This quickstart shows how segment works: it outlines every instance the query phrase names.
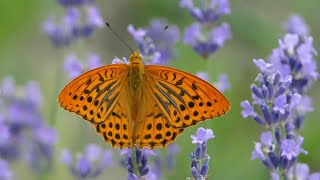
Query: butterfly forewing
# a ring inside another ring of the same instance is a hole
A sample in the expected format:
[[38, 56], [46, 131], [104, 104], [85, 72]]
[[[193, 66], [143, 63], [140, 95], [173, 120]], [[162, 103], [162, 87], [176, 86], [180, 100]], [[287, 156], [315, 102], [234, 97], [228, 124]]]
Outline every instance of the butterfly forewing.
[[127, 73], [128, 65], [122, 64], [115, 65], [110, 65], [101, 67], [87, 72], [81, 75], [69, 83], [61, 92], [58, 98], [59, 104], [65, 109], [80, 115], [85, 119], [93, 123], [100, 123], [105, 121], [111, 114], [117, 103], [119, 99], [119, 95], [121, 91], [125, 85], [125, 80], [127, 77]]
[[198, 122], [220, 116], [226, 113], [230, 107], [228, 100], [224, 96], [224, 95], [211, 85], [205, 81], [197, 77], [173, 68], [166, 67], [162, 66], [148, 65], [145, 68], [151, 82], [153, 96], [160, 108], [163, 114], [165, 115], [170, 126], [174, 128], [184, 128], [198, 123]]

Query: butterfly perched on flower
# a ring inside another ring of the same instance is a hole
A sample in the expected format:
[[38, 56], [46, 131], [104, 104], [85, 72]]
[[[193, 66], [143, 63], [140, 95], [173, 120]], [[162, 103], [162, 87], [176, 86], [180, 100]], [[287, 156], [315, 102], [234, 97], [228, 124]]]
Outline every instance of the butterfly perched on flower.
[[223, 115], [230, 109], [230, 104], [223, 94], [214, 87], [205, 81], [195, 76], [177, 69], [164, 66], [154, 65], [144, 65], [141, 57], [138, 51], [134, 51], [130, 58], [129, 64], [116, 64], [108, 65], [88, 71], [71, 81], [61, 92], [58, 98], [59, 104], [65, 109], [81, 116], [95, 126], [97, 133], [103, 136], [106, 142], [111, 143], [113, 147], [130, 148], [135, 145], [140, 148], [147, 147], [151, 149], [158, 147], [164, 147], [175, 140], [178, 135], [182, 133], [185, 128], [192, 126], [202, 121]]

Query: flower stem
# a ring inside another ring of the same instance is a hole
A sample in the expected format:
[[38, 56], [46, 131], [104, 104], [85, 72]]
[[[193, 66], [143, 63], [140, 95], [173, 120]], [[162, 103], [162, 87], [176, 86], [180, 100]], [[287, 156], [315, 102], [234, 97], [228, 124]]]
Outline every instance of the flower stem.
[[133, 146], [132, 149], [132, 158], [133, 170], [134, 174], [138, 176], [138, 172], [136, 158], [136, 146]]
[[[51, 104], [50, 105], [49, 120], [49, 124], [53, 127], [54, 127], [56, 123], [57, 113], [57, 99], [61, 82], [63, 73], [61, 72], [61, 68], [60, 63], [57, 63], [57, 66], [55, 70], [55, 74], [53, 86], [53, 91], [52, 96], [50, 99]], [[59, 61], [63, 59], [62, 54], [60, 53], [58, 53], [60, 57], [57, 58], [58, 60]]]

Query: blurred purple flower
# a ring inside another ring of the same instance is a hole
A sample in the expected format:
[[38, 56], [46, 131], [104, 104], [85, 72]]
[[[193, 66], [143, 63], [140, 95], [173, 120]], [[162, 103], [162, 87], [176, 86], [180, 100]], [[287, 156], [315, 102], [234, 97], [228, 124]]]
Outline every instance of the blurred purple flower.
[[73, 161], [72, 155], [71, 154], [69, 150], [63, 150], [61, 154], [61, 162], [64, 164], [69, 166], [70, 171], [72, 175], [78, 178], [95, 178], [99, 176], [105, 168], [111, 164], [112, 160], [112, 156], [111, 151], [107, 150], [103, 151], [100, 147], [93, 144], [89, 144], [91, 145], [88, 145], [83, 154], [78, 155], [76, 161]]
[[194, 6], [193, 0], [180, 0], [180, 7], [187, 9], [192, 16], [195, 20], [195, 22], [186, 28], [184, 34], [184, 43], [188, 45], [192, 46], [195, 52], [203, 57], [203, 58], [207, 58], [214, 53], [223, 46], [225, 41], [231, 39], [231, 34], [230, 27], [227, 23], [223, 23], [219, 26], [212, 25], [218, 20], [221, 15], [231, 13], [228, 0], [213, 0], [209, 1], [199, 0], [196, 4], [200, 7]]
[[231, 12], [229, 5], [229, 1], [227, 0], [214, 0], [210, 1], [198, 0], [200, 5], [200, 7], [195, 7], [192, 0], [181, 0], [180, 3], [180, 7], [182, 8], [186, 8], [196, 21], [203, 22], [201, 23], [215, 22], [221, 15], [226, 14], [230, 14]]
[[48, 35], [52, 42], [56, 47], [63, 47], [68, 46], [77, 39], [82, 38], [86, 38], [90, 37], [95, 29], [98, 28], [104, 27], [104, 22], [100, 14], [99, 9], [90, 4], [93, 4], [93, 0], [57, 0], [61, 5], [66, 7], [65, 10], [65, 16], [63, 16], [59, 23], [56, 19], [55, 16], [51, 16], [44, 22], [42, 26], [42, 30]]
[[167, 159], [167, 166], [166, 166], [169, 171], [172, 171], [173, 170], [176, 163], [176, 154], [180, 152], [181, 151], [179, 147], [176, 143], [172, 143], [168, 145], [167, 150], [168, 154]]
[[66, 56], [65, 57], [64, 68], [66, 73], [68, 74], [70, 79], [72, 79], [78, 76], [83, 73], [83, 68], [82, 66], [75, 55], [74, 54], [70, 54]]
[[11, 180], [13, 175], [11, 170], [10, 169], [9, 165], [5, 160], [1, 159], [0, 160], [0, 179], [3, 180]]
[[99, 56], [96, 54], [91, 53], [91, 54], [88, 55], [88, 68], [89, 70], [97, 68], [103, 66], [103, 65]]
[[318, 172], [310, 174], [310, 170], [308, 165], [303, 163], [297, 163], [297, 164], [289, 169], [288, 174], [289, 179], [294, 179], [305, 180], [319, 180], [320, 178], [320, 173]]
[[[10, 161], [17, 160], [23, 157], [34, 171], [43, 171], [44, 169], [48, 170], [52, 161], [53, 151], [53, 147], [56, 141], [56, 135], [55, 130], [47, 126], [41, 114], [42, 94], [38, 83], [34, 81], [29, 81], [23, 88], [18, 87], [19, 92], [15, 89], [12, 82], [10, 82], [11, 85], [4, 85], [10, 88], [12, 92], [6, 93], [1, 97], [3, 101], [0, 126], [1, 131], [0, 144], [0, 157]], [[5, 88], [3, 84], [1, 89]], [[3, 82], [7, 84], [9, 83]]]
[[197, 72], [196, 75], [198, 77], [205, 81], [208, 81], [209, 79], [209, 77], [207, 73], [203, 72]]
[[[135, 29], [132, 24], [128, 26], [128, 31], [134, 38], [141, 54], [144, 58], [145, 63], [160, 64], [164, 65], [168, 63], [175, 56], [173, 50], [175, 45], [179, 39], [179, 31], [176, 25], [172, 25], [168, 26], [168, 23], [165, 19], [155, 19], [150, 22], [148, 27], [144, 29], [140, 28]], [[164, 33], [166, 25], [168, 27]]]
[[305, 22], [302, 16], [301, 16], [297, 14], [292, 14], [287, 21], [284, 26], [286, 32], [289, 33], [296, 34], [304, 36], [309, 34], [309, 28], [307, 24]]
[[95, 0], [57, 0], [59, 4], [66, 7], [73, 6], [79, 6], [93, 3]]
[[221, 74], [220, 76], [219, 74], [218, 81], [213, 84], [219, 91], [224, 92], [225, 90], [229, 90], [231, 87], [231, 86], [228, 80], [228, 76], [225, 74]]
[[188, 45], [191, 45], [196, 52], [200, 55], [206, 58], [208, 57], [222, 47], [225, 41], [231, 38], [231, 34], [229, 25], [225, 23], [224, 23], [220, 26], [213, 28], [211, 32], [202, 32], [204, 31], [201, 24], [197, 22], [196, 22], [191, 25], [185, 29], [184, 39], [184, 43]]
[[86, 21], [88, 21], [88, 25], [95, 27], [97, 27], [101, 28], [105, 26], [105, 23], [100, 14], [100, 13], [99, 9], [93, 6], [89, 6], [91, 7], [87, 7], [86, 10], [88, 20]]
[[6, 76], [8, 77], [4, 77], [1, 84], [0, 95], [2, 96], [6, 96], [8, 97], [13, 95], [15, 90], [15, 82], [13, 78], [14, 77]]

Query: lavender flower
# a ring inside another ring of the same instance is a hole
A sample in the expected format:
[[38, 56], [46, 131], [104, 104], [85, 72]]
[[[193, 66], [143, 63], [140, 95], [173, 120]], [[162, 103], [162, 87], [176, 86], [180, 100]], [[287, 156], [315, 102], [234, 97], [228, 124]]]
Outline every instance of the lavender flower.
[[94, 178], [99, 176], [106, 167], [110, 165], [112, 160], [112, 156], [111, 151], [107, 150], [103, 151], [99, 146], [92, 144], [91, 144], [87, 146], [87, 147], [83, 153], [84, 154], [78, 154], [76, 158], [76, 161], [74, 161], [71, 154], [69, 150], [63, 150], [61, 154], [61, 162], [69, 167], [71, 173], [74, 177], [79, 178]]
[[213, 84], [219, 91], [224, 92], [227, 90], [228, 90], [232, 87], [231, 86], [228, 80], [228, 76], [225, 74], [221, 74], [220, 76], [219, 74], [218, 81]]
[[64, 69], [65, 71], [68, 75], [70, 79], [72, 79], [78, 76], [84, 72], [84, 71], [93, 69], [102, 66], [102, 64], [99, 56], [95, 54], [91, 53], [89, 53], [87, 59], [87, 65], [82, 65], [76, 56], [77, 55], [71, 54], [65, 56]]
[[133, 36], [135, 40], [139, 50], [144, 57], [145, 63], [159, 64], [163, 64], [161, 65], [167, 64], [170, 60], [174, 58], [173, 46], [179, 39], [179, 32], [178, 28], [174, 25], [170, 25], [168, 29], [163, 33], [164, 28], [168, 25], [167, 21], [162, 19], [158, 20], [159, 19], [155, 19], [150, 22], [148, 27], [144, 29], [141, 28], [135, 29], [132, 24], [128, 26], [128, 32]]
[[230, 26], [226, 23], [222, 23], [222, 25], [215, 27], [213, 25], [219, 18], [222, 14], [230, 14], [229, 4], [228, 0], [211, 0], [213, 1], [198, 0], [199, 7], [195, 7], [192, 0], [180, 0], [180, 7], [187, 9], [192, 16], [196, 21], [185, 29], [184, 38], [184, 43], [193, 47], [194, 50], [200, 55], [205, 58], [207, 58], [214, 53], [223, 46], [225, 41], [231, 38]]
[[[213, 84], [219, 91], [223, 92], [231, 88], [231, 86], [228, 80], [228, 78], [226, 74], [221, 74], [220, 76], [219, 74], [218, 81], [213, 83]], [[196, 76], [206, 81], [210, 80], [209, 79], [209, 77], [207, 73], [203, 72], [198, 72], [197, 71]]]
[[[316, 70], [316, 64], [313, 58], [316, 53], [312, 45], [312, 38], [295, 34], [286, 34], [284, 38], [279, 40], [279, 48], [274, 49], [269, 59], [270, 63], [267, 63], [263, 60], [254, 60], [254, 62], [261, 72], [256, 78], [257, 84], [252, 84], [251, 87], [253, 103], [259, 109], [260, 113], [256, 111], [254, 107], [250, 105], [249, 101], [243, 101], [240, 105], [244, 108], [241, 113], [244, 118], [251, 117], [259, 124], [272, 130], [261, 135], [261, 142], [255, 143], [255, 148], [252, 154], [252, 159], [260, 159], [264, 165], [269, 169], [272, 179], [280, 179], [280, 175], [289, 179], [291, 175], [287, 172], [294, 167], [294, 164], [301, 153], [306, 154], [308, 153], [301, 147], [304, 140], [302, 136], [297, 133], [300, 128], [306, 113], [312, 111], [310, 99], [305, 95], [302, 96], [318, 77]], [[305, 29], [301, 30], [294, 29], [295, 33], [307, 33]], [[291, 30], [295, 26], [291, 22], [290, 26]], [[299, 177], [299, 173], [295, 176]], [[305, 178], [301, 176], [302, 179], [307, 179]]]
[[215, 137], [212, 130], [210, 129], [205, 129], [201, 127], [197, 131], [196, 135], [191, 135], [192, 143], [196, 145], [195, 151], [190, 154], [189, 156], [191, 160], [191, 172], [193, 179], [198, 180], [202, 180], [207, 179], [207, 175], [209, 167], [209, 161], [211, 158], [207, 153], [206, 155], [207, 147], [207, 141], [210, 139]]
[[[312, 104], [310, 99], [305, 95], [308, 90], [317, 79], [318, 79], [319, 75], [317, 71], [317, 65], [314, 57], [317, 53], [313, 47], [312, 42], [312, 38], [305, 36], [300, 36], [297, 34], [286, 34], [283, 39], [279, 40], [279, 48], [274, 49], [270, 57], [270, 61], [274, 66], [275, 69], [284, 75], [292, 75], [292, 82], [290, 86], [290, 91], [297, 92], [303, 96], [301, 102], [307, 104], [299, 104], [300, 107], [296, 107], [293, 117], [296, 129], [299, 130], [302, 126], [306, 113], [312, 111]], [[300, 108], [304, 105], [305, 105], [305, 108]]]
[[[142, 150], [138, 148], [136, 148], [136, 162], [133, 162], [132, 153], [132, 149], [125, 149], [121, 150], [120, 154], [123, 155], [124, 155], [128, 158], [127, 159], [123, 164], [127, 169], [129, 174], [128, 175], [128, 180], [137, 180], [141, 177], [142, 178], [146, 178], [148, 179], [152, 177], [154, 178], [155, 174], [151, 171], [150, 172], [150, 167], [148, 164], [148, 157], [151, 155], [156, 155], [153, 151], [147, 148], [146, 148]], [[138, 169], [138, 174], [135, 174], [134, 169], [134, 164], [132, 163], [136, 163], [137, 171]]]
[[294, 165], [296, 166], [291, 167], [288, 173], [288, 174], [289, 179], [293, 179], [310, 180], [319, 180], [320, 178], [320, 172], [318, 172], [310, 174], [310, 170], [308, 164], [298, 163]]
[[319, 75], [318, 75], [316, 62], [314, 59], [314, 57], [317, 53], [312, 45], [313, 41], [311, 37], [300, 37], [296, 34], [286, 34], [283, 39], [279, 39], [279, 48], [274, 49], [270, 57], [270, 63], [274, 64], [274, 68], [285, 76], [291, 74], [293, 83], [291, 85], [291, 89], [295, 92], [302, 94], [304, 94], [316, 79], [317, 80]]
[[0, 159], [0, 179], [3, 180], [11, 180], [13, 175], [9, 167], [8, 163], [4, 160]]
[[176, 162], [176, 154], [181, 151], [180, 150], [179, 146], [176, 143], [172, 143], [168, 145], [167, 150], [168, 154], [167, 159], [167, 166], [166, 166], [169, 171], [172, 170], [173, 170], [174, 167], [176, 163], [175, 160]]
[[226, 14], [230, 14], [231, 12], [228, 0], [211, 0], [213, 1], [198, 0], [199, 7], [194, 6], [193, 1], [194, 0], [181, 0], [180, 3], [180, 7], [187, 9], [192, 16], [196, 20], [200, 22], [205, 23], [217, 21], [217, 20], [221, 15]]
[[54, 129], [46, 125], [45, 121], [42, 117], [40, 111], [42, 100], [41, 92], [38, 84], [34, 81], [29, 81], [25, 87], [21, 88], [24, 93], [17, 95], [15, 85], [12, 79], [10, 80], [6, 78], [0, 89], [4, 89], [4, 92], [11, 90], [11, 93], [5, 93], [0, 97], [3, 102], [0, 114], [1, 114], [0, 127], [2, 130], [2, 134], [0, 138], [0, 157], [9, 161], [23, 159], [27, 160], [29, 166], [35, 171], [41, 171], [48, 170], [52, 161], [53, 155], [53, 150], [56, 140], [56, 133]]
[[185, 29], [184, 39], [184, 43], [187, 45], [191, 45], [196, 52], [197, 53], [202, 56], [202, 57], [207, 58], [212, 54], [214, 53], [223, 46], [225, 41], [231, 38], [231, 34], [229, 25], [227, 23], [223, 23], [221, 26], [213, 28], [208, 32], [204, 32], [204, 30], [201, 24], [196, 22], [191, 25]]
[[99, 11], [97, 8], [91, 5], [93, 1], [91, 0], [59, 0], [60, 4], [66, 7], [65, 10], [65, 15], [60, 22], [57, 19], [53, 14], [44, 22], [42, 26], [42, 30], [49, 36], [49, 38], [56, 47], [63, 47], [68, 46], [77, 39], [82, 38], [86, 38], [90, 37], [95, 29], [99, 28], [104, 27], [104, 23]]

